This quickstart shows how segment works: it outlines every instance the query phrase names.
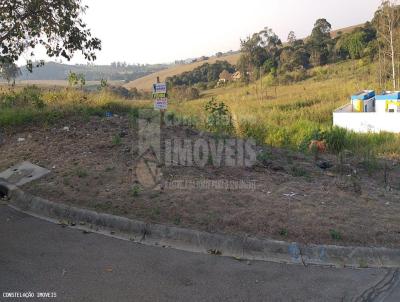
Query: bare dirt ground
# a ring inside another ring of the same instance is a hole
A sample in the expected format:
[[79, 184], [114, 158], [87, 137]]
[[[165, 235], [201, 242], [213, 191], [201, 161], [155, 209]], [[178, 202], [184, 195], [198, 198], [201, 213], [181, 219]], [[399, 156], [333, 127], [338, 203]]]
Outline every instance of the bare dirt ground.
[[[44, 178], [27, 185], [23, 189], [33, 194], [50, 200], [157, 223], [163, 223], [213, 232], [244, 234], [261, 238], [271, 238], [305, 243], [374, 246], [400, 247], [400, 166], [398, 162], [388, 162], [386, 185], [383, 169], [371, 168], [351, 157], [346, 158], [346, 163], [339, 168], [336, 157], [329, 155], [322, 155], [334, 165], [331, 169], [323, 170], [315, 165], [314, 157], [285, 150], [271, 149], [254, 168], [203, 167], [162, 167], [164, 181], [179, 180], [193, 181], [208, 180], [254, 181], [254, 189], [225, 189], [195, 188], [177, 189], [167, 187], [163, 190], [147, 189], [140, 186], [135, 170], [137, 155], [137, 135], [127, 117], [115, 116], [111, 118], [92, 117], [88, 120], [68, 119], [47, 127], [28, 126], [4, 130], [0, 150], [0, 171], [22, 161], [27, 160], [51, 170], [50, 174]], [[165, 137], [195, 138], [200, 135], [197, 131], [183, 127], [166, 127], [163, 132]], [[212, 136], [203, 132], [202, 137]], [[18, 138], [26, 139], [18, 143]]]

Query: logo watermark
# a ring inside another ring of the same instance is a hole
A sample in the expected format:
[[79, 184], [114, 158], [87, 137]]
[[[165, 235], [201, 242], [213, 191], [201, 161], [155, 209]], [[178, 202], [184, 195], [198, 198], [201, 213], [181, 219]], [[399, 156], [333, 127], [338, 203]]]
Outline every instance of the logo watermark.
[[[225, 138], [227, 139], [208, 137], [194, 137], [184, 138], [175, 136], [163, 138], [160, 123], [160, 116], [157, 111], [149, 110], [140, 110], [137, 123], [138, 127], [138, 156], [135, 160], [135, 171], [137, 179], [140, 184], [146, 188], [159, 188], [180, 190], [193, 189], [255, 190], [255, 182], [234, 181], [222, 179], [214, 180], [196, 180], [192, 181], [182, 180], [167, 181], [163, 179], [162, 168], [175, 167], [197, 167], [202, 168], [209, 166], [216, 168], [228, 167], [233, 168], [248, 168], [254, 166], [257, 160], [256, 145], [255, 141], [251, 139], [239, 139]], [[175, 122], [170, 123], [176, 126]]]

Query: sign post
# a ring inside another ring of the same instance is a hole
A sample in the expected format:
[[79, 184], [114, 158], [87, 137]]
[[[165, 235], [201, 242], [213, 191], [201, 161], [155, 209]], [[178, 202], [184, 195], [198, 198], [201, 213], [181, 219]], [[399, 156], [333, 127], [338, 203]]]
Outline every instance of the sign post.
[[167, 110], [168, 106], [168, 102], [167, 87], [166, 83], [160, 83], [159, 77], [157, 77], [157, 82], [153, 85], [153, 89], [154, 109], [156, 110], [160, 110], [160, 125], [163, 126], [164, 124], [164, 119], [165, 111]]

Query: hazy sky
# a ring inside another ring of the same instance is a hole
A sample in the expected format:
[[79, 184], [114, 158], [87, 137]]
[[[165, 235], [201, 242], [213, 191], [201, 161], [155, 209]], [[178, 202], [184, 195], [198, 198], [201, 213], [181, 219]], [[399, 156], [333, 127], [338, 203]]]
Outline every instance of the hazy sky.
[[[381, 0], [243, 0], [239, 1], [231, 0], [204, 0], [200, 1], [182, 0], [153, 0], [149, 1], [117, 0], [83, 0], [90, 7], [84, 19], [97, 37], [103, 41], [103, 49], [98, 54], [97, 64], [108, 64], [113, 61], [125, 61], [129, 63], [152, 63], [171, 62], [175, 60], [214, 54], [219, 51], [239, 50], [240, 39], [262, 29], [266, 26], [270, 27], [285, 41], [290, 30], [294, 30], [298, 37], [305, 37], [310, 33], [316, 19], [324, 17], [331, 23], [334, 29], [340, 28], [361, 23], [371, 19]], [[82, 58], [76, 57], [72, 62], [85, 63]]]

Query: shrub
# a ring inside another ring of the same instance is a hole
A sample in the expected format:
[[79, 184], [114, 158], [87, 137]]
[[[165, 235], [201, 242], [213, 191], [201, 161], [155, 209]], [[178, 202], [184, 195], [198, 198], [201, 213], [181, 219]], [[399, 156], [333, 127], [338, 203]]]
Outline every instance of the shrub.
[[30, 86], [24, 87], [19, 96], [25, 105], [29, 103], [33, 105], [35, 107], [39, 109], [42, 109], [45, 105], [44, 101], [42, 97], [42, 93], [40, 88], [34, 85]]
[[130, 91], [124, 87], [120, 86], [108, 86], [107, 89], [108, 91], [117, 96], [127, 99], [132, 97], [132, 95]]
[[270, 152], [266, 150], [262, 150], [257, 156], [257, 161], [261, 164], [265, 166], [269, 163], [272, 157], [271, 152]]
[[206, 127], [210, 131], [219, 133], [232, 134], [233, 130], [232, 118], [228, 108], [223, 102], [219, 102], [213, 97], [209, 102], [207, 102], [205, 106], [205, 110], [207, 114]]
[[2, 107], [9, 108], [13, 107], [16, 105], [17, 101], [17, 95], [13, 92], [9, 93], [3, 94], [1, 96], [1, 103]]
[[244, 137], [253, 138], [256, 142], [256, 143], [261, 145], [266, 143], [266, 138], [268, 133], [268, 129], [263, 124], [254, 122], [251, 122], [247, 120], [239, 120], [239, 130], [238, 130]]
[[193, 87], [183, 86], [177, 86], [172, 88], [169, 94], [171, 97], [180, 101], [184, 101], [191, 100], [199, 98], [200, 95], [199, 90]]
[[329, 232], [332, 239], [335, 240], [341, 240], [342, 238], [342, 236], [339, 231], [335, 230], [336, 229], [331, 229]]
[[42, 96], [42, 92], [40, 88], [34, 85], [30, 86], [25, 86], [22, 90], [18, 91], [10, 91], [2, 94], [0, 97], [2, 107], [10, 108], [17, 107], [19, 108], [32, 106], [38, 109], [41, 109], [45, 107], [45, 103]]
[[336, 127], [332, 127], [330, 130], [325, 132], [324, 137], [327, 143], [329, 151], [333, 152], [333, 153], [337, 154], [344, 150], [346, 146], [347, 138], [347, 130], [342, 128]]

